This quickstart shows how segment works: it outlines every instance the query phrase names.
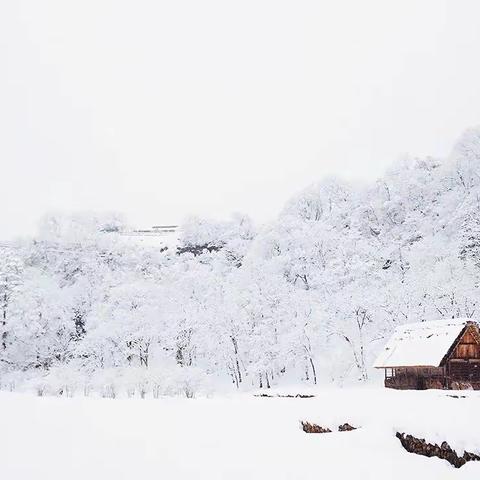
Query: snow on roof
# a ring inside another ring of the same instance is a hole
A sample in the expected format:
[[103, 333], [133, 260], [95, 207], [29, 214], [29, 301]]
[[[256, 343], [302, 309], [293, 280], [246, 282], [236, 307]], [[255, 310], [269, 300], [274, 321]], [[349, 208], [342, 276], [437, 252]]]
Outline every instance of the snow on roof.
[[396, 328], [392, 336], [378, 357], [374, 364], [374, 368], [386, 368], [410, 366], [429, 366], [438, 367], [446, 354], [465, 326], [472, 319], [459, 318], [454, 319], [405, 324]]
[[139, 245], [150, 247], [167, 247], [174, 252], [179, 243], [179, 229], [175, 226], [167, 226], [165, 227], [153, 227], [149, 229], [124, 231], [120, 234], [123, 241], [128, 244]]

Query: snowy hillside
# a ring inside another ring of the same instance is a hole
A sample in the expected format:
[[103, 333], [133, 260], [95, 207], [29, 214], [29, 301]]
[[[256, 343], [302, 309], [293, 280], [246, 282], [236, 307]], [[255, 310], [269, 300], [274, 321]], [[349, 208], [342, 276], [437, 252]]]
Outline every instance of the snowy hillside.
[[[480, 462], [469, 462], [458, 470], [444, 460], [419, 456], [406, 452], [395, 435], [396, 431], [407, 432], [438, 444], [445, 440], [458, 451], [480, 452], [478, 404], [480, 400], [478, 392], [462, 392], [462, 398], [454, 398], [441, 391], [405, 392], [380, 389], [320, 389], [311, 399], [273, 398], [255, 398], [251, 395], [195, 399], [115, 400], [92, 398], [38, 398], [34, 396], [0, 393], [0, 410], [9, 414], [3, 415], [0, 447], [2, 462], [2, 479], [58, 480], [68, 478], [72, 480], [129, 479], [133, 478], [198, 479], [338, 479], [380, 480], [429, 479], [454, 480], [480, 478]], [[351, 432], [335, 432], [323, 434], [306, 434], [298, 427], [301, 420], [311, 421], [332, 429], [347, 422], [359, 428]]]
[[269, 224], [258, 228], [245, 215], [221, 222], [193, 218], [180, 228], [178, 246], [170, 248], [125, 241], [118, 233], [124, 224], [122, 216], [54, 215], [43, 220], [36, 238], [3, 247], [0, 254], [1, 388], [72, 396], [94, 391], [108, 398], [123, 395], [173, 395], [192, 396], [207, 391], [261, 388], [291, 384], [343, 384], [371, 379], [373, 360], [397, 325], [410, 322], [461, 317], [478, 319], [480, 267], [480, 130], [470, 130], [461, 138], [448, 159], [409, 159], [397, 164], [375, 184], [361, 187], [332, 179], [310, 187], [288, 202], [280, 216]]

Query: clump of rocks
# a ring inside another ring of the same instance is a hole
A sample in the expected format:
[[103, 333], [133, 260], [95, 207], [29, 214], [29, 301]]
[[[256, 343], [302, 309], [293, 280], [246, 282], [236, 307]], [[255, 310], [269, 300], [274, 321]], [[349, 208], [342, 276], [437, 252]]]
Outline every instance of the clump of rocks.
[[301, 421], [301, 425], [304, 432], [309, 433], [330, 433], [333, 431], [328, 428], [325, 428], [316, 424], [307, 422], [308, 421]]
[[[330, 433], [333, 431], [327, 427], [323, 427], [316, 424], [304, 421], [300, 421], [301, 425], [304, 432], [309, 433]], [[355, 430], [358, 428], [354, 427], [348, 423], [345, 423], [337, 427], [339, 432], [345, 432]]]
[[338, 429], [339, 432], [343, 432], [355, 430], [358, 428], [356, 427], [354, 427], [348, 423], [346, 423], [344, 424], [339, 426]]
[[446, 441], [442, 442], [440, 446], [436, 444], [427, 443], [425, 439], [421, 439], [408, 434], [397, 432], [396, 436], [400, 441], [402, 445], [408, 452], [429, 457], [437, 457], [446, 460], [456, 468], [459, 468], [469, 461], [480, 461], [480, 456], [470, 452], [464, 451], [463, 455], [459, 456], [449, 445]]
[[262, 393], [263, 394], [257, 394], [253, 395], [256, 397], [267, 398], [303, 398], [301, 399], [310, 398], [314, 398], [315, 396], [316, 395], [306, 394], [294, 394], [296, 395], [288, 394], [278, 394], [274, 395]]

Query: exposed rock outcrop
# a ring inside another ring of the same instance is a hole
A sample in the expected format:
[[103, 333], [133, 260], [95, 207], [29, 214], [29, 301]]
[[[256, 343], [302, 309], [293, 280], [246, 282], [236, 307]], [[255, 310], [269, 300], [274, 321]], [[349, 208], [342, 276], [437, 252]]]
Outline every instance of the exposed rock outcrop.
[[[310, 423], [305, 421], [301, 421], [301, 425], [303, 430], [307, 433], [330, 433], [333, 431], [327, 427], [323, 427], [316, 424]], [[337, 427], [339, 432], [345, 432], [352, 431], [357, 429], [357, 427], [354, 427], [348, 423], [345, 423]]]
[[357, 428], [358, 427], [354, 427], [348, 423], [344, 423], [344, 424], [339, 426], [338, 429], [339, 432], [342, 432], [356, 430]]
[[303, 398], [301, 399], [310, 398], [314, 398], [315, 396], [316, 395], [306, 394], [294, 394], [296, 395], [288, 394], [278, 394], [274, 395], [263, 393], [262, 394], [258, 394], [254, 395], [255, 397], [270, 398]]
[[305, 421], [301, 421], [301, 425], [304, 432], [309, 433], [330, 433], [333, 431], [328, 428], [325, 428], [315, 424], [310, 423]]
[[400, 441], [402, 445], [408, 452], [429, 457], [437, 457], [446, 460], [455, 467], [459, 468], [467, 462], [470, 461], [480, 461], [480, 456], [470, 452], [464, 451], [463, 455], [459, 456], [456, 451], [451, 448], [448, 443], [444, 441], [440, 446], [436, 444], [427, 443], [424, 439], [417, 438], [408, 434], [397, 432], [396, 436]]

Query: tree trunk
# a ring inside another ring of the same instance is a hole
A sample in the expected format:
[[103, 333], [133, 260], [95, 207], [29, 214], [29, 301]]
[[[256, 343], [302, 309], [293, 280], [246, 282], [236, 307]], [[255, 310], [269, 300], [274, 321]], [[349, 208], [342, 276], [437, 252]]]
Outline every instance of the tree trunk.
[[317, 384], [316, 369], [312, 358], [310, 356], [310, 362], [312, 370], [314, 383], [315, 385]]

